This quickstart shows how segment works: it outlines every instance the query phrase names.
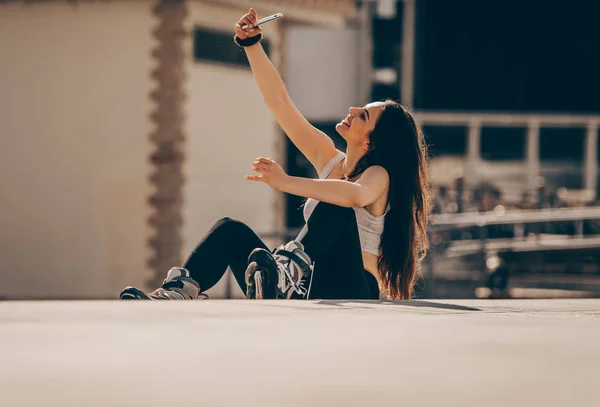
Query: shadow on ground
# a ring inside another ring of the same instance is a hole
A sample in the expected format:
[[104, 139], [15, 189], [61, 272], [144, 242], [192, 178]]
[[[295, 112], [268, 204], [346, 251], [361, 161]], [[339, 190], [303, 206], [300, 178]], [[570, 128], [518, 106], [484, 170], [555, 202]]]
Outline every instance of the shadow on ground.
[[391, 300], [370, 301], [349, 300], [321, 300], [316, 302], [317, 304], [322, 305], [336, 307], [342, 307], [356, 309], [367, 309], [366, 305], [372, 304], [383, 305], [405, 306], [410, 307], [428, 308], [445, 309], [461, 311], [481, 311], [481, 309], [459, 305], [433, 302], [429, 301], [419, 300], [389, 301]]

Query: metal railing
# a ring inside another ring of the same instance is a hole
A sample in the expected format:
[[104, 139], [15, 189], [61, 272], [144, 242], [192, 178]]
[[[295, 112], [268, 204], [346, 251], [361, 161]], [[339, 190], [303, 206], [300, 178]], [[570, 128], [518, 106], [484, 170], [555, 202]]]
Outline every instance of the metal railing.
[[442, 227], [457, 227], [514, 224], [575, 221], [590, 219], [600, 219], [600, 207], [582, 207], [578, 208], [562, 208], [531, 210], [507, 210], [473, 213], [451, 214], [439, 214], [431, 216], [430, 225]]
[[[583, 251], [584, 255], [590, 255], [590, 249], [600, 249], [600, 228], [596, 227], [595, 233], [584, 234], [584, 222], [600, 222], [600, 207], [581, 207], [534, 210], [497, 211], [481, 213], [443, 214], [433, 216], [428, 232], [430, 236], [431, 246], [425, 262], [424, 272], [429, 285], [428, 289], [431, 295], [435, 295], [436, 285], [440, 282], [441, 274], [446, 274], [446, 279], [454, 280], [460, 275], [479, 281], [479, 287], [488, 287], [491, 293], [498, 292], [494, 282], [502, 281], [502, 291], [508, 289], [509, 274], [500, 268], [503, 263], [502, 254], [507, 252], [518, 253], [532, 252], [543, 253], [571, 250]], [[545, 226], [556, 224], [572, 223], [571, 234], [544, 234]], [[488, 228], [494, 228], [500, 226], [510, 226], [502, 232], [511, 232], [512, 238], [489, 238]], [[453, 240], [449, 238], [454, 232], [469, 229], [474, 239], [462, 240]], [[531, 225], [530, 229], [536, 229], [536, 224], [544, 225], [529, 236], [525, 234], [525, 225]], [[523, 264], [522, 270], [540, 270], [539, 264], [528, 266]], [[569, 273], [573, 272], [572, 265], [563, 264], [561, 259], [562, 268]], [[462, 270], [444, 270], [452, 263], [454, 267]], [[460, 261], [453, 263], [452, 258]]]
[[[600, 248], [600, 236], [593, 235], [589, 237], [584, 236], [584, 222], [600, 220], [600, 207], [583, 207], [579, 208], [565, 208], [534, 210], [524, 210], [496, 211], [480, 213], [448, 214], [433, 215], [429, 230], [430, 234], [464, 228], [478, 228], [477, 239], [457, 241], [450, 245], [443, 251], [445, 255], [452, 257], [490, 251], [496, 252], [517, 251], [555, 250], [585, 248]], [[542, 233], [535, 234], [533, 239], [526, 239], [522, 232], [522, 226], [526, 224], [544, 223], [573, 222], [575, 234], [571, 235], [554, 235], [542, 238]], [[512, 226], [513, 238], [489, 239], [487, 231], [487, 226], [506, 225]], [[440, 254], [438, 250], [433, 252]]]
[[473, 112], [450, 112], [416, 111], [413, 116], [421, 126], [463, 126], [468, 128], [465, 179], [471, 185], [478, 183], [478, 166], [481, 160], [481, 127], [522, 127], [527, 129], [526, 136], [526, 165], [527, 188], [531, 190], [535, 189], [536, 179], [540, 174], [540, 128], [581, 128], [586, 129], [584, 152], [584, 188], [596, 193], [598, 172], [598, 129], [600, 125], [600, 115], [548, 114], [485, 113]]

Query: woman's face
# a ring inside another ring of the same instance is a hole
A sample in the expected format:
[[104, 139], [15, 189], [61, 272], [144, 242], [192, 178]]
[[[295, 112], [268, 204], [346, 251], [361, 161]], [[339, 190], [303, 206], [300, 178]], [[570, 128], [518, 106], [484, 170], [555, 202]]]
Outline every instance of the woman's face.
[[385, 108], [385, 102], [374, 102], [362, 107], [351, 107], [346, 118], [336, 125], [336, 131], [346, 140], [348, 144], [355, 144], [368, 149], [369, 137], [371, 131], [375, 128], [377, 121]]

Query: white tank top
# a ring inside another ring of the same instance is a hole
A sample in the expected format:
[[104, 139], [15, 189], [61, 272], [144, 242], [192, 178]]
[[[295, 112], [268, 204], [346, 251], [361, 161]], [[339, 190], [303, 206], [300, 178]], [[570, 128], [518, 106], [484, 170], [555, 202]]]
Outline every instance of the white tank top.
[[[365, 207], [353, 208], [355, 212], [358, 228], [361, 247], [361, 251], [378, 255], [381, 238], [383, 232], [385, 216], [390, 210], [389, 204], [384, 214], [380, 216], [374, 216], [367, 211]], [[345, 152], [339, 151], [337, 155], [332, 158], [324, 167], [319, 176], [320, 179], [326, 179], [336, 165], [340, 163], [346, 156]], [[304, 220], [307, 222], [319, 201], [311, 198], [308, 198], [303, 209]]]

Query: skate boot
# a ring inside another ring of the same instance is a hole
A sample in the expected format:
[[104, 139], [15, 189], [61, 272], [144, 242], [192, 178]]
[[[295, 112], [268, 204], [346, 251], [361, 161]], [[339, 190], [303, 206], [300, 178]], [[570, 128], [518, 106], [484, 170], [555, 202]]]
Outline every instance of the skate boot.
[[200, 288], [197, 282], [191, 278], [188, 269], [177, 267], [172, 267], [169, 271], [161, 287], [148, 294], [137, 288], [129, 286], [124, 289], [120, 294], [119, 298], [123, 300], [134, 300], [138, 299], [147, 300], [181, 300], [204, 299], [209, 298], [204, 294], [199, 294]]
[[247, 298], [262, 299], [309, 299], [310, 287], [314, 267], [309, 256], [305, 253], [303, 245], [299, 242], [292, 241], [274, 250], [273, 254], [263, 249], [255, 249], [249, 257], [249, 265], [246, 272]]

